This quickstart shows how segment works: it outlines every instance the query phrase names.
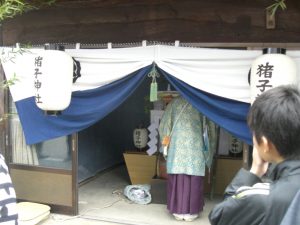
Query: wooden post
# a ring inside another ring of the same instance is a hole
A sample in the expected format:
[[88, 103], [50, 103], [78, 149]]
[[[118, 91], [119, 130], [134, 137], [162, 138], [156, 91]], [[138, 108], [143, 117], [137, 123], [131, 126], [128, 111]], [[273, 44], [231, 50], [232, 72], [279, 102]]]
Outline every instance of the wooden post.
[[249, 169], [249, 147], [245, 142], [243, 145], [243, 168], [245, 169]]

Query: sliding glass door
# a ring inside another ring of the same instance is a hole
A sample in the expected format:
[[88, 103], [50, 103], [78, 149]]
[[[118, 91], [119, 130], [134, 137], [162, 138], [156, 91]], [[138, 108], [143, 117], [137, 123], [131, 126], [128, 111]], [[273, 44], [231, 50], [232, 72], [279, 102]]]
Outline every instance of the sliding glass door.
[[57, 138], [32, 145], [26, 144], [22, 128], [17, 114], [13, 102], [9, 100], [9, 111], [7, 135], [7, 141], [6, 145], [9, 154], [9, 166], [12, 179], [16, 192], [18, 201], [31, 201], [46, 204], [50, 206], [52, 212], [77, 215], [78, 211], [77, 173], [77, 134]]

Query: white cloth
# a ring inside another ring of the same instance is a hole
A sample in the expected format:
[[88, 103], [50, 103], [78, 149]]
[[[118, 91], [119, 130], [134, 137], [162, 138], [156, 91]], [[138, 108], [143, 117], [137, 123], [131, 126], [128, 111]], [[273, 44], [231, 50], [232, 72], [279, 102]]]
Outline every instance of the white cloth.
[[[110, 83], [123, 77], [154, 62], [162, 69], [175, 77], [196, 88], [215, 95], [230, 99], [250, 103], [250, 90], [248, 82], [248, 74], [253, 60], [262, 54], [259, 50], [234, 50], [180, 47], [156, 45], [152, 46], [127, 48], [103, 49], [66, 49], [66, 53], [73, 57], [81, 63], [81, 76], [73, 86], [73, 91], [92, 89]], [[19, 80], [16, 84], [10, 87], [14, 102], [34, 95], [34, 58], [38, 52], [46, 50], [38, 49], [29, 49], [29, 53], [22, 54], [9, 54], [14, 56], [14, 62], [2, 60], [4, 69], [7, 79], [11, 79], [15, 73]], [[298, 77], [300, 77], [300, 51], [287, 51], [287, 55], [291, 56], [296, 62], [298, 69]], [[3, 48], [2, 52], [11, 51], [11, 48]], [[2, 59], [8, 55], [2, 54]]]

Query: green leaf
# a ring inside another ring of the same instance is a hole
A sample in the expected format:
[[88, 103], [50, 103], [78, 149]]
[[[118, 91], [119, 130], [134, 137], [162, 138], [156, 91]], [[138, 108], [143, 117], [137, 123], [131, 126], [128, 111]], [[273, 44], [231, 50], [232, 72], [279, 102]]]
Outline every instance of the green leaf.
[[56, 2], [56, 0], [46, 0], [27, 1], [30, 2], [32, 3], [26, 3], [28, 2], [24, 0], [4, 0], [6, 1], [1, 1], [0, 10], [0, 22], [8, 18], [11, 18], [21, 14], [28, 11], [37, 9], [42, 6], [45, 5], [50, 5]]
[[287, 8], [285, 3], [283, 2], [285, 1], [283, 1], [279, 3], [281, 7], [283, 10]]
[[275, 0], [275, 3], [274, 3], [266, 8], [266, 10], [269, 10], [270, 11], [272, 16], [275, 14], [279, 6], [282, 10], [285, 10], [287, 8], [285, 2], [285, 0]]

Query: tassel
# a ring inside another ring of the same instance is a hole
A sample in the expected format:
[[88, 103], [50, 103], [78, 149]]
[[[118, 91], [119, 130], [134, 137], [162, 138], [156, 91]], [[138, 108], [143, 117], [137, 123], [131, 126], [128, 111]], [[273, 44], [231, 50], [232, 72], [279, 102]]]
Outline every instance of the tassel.
[[150, 87], [150, 102], [154, 102], [158, 100], [158, 86], [156, 81], [156, 77], [159, 77], [159, 74], [156, 69], [155, 65], [154, 63], [151, 71], [147, 76], [152, 78], [152, 81]]
[[151, 83], [150, 92], [150, 101], [153, 102], [158, 100], [157, 93], [157, 85], [156, 81]]

